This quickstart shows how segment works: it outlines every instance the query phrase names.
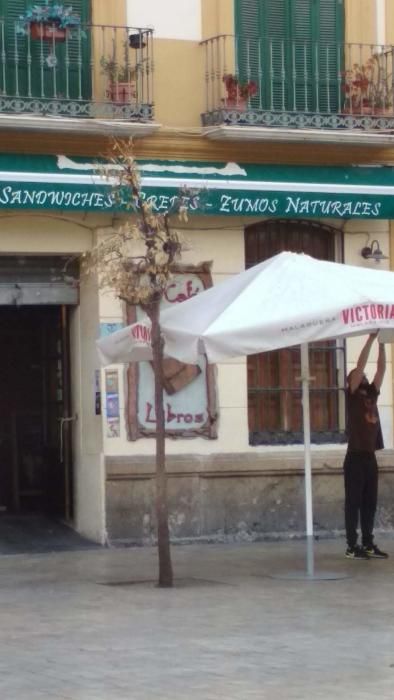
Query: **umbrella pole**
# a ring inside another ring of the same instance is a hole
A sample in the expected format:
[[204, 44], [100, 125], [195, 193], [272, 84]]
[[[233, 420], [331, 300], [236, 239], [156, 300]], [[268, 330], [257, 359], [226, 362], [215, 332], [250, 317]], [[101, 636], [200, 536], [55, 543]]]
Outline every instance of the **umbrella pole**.
[[311, 445], [310, 416], [310, 411], [309, 388], [311, 378], [309, 374], [309, 351], [308, 344], [301, 344], [301, 369], [302, 391], [303, 426], [304, 438], [304, 459], [305, 493], [306, 527], [307, 549], [307, 575], [313, 577], [314, 573], [314, 557], [313, 534], [313, 516], [312, 493]]
[[307, 546], [306, 555], [306, 572], [302, 573], [299, 571], [278, 574], [274, 574], [273, 578], [288, 580], [308, 580], [312, 581], [323, 580], [335, 580], [347, 578], [347, 574], [331, 572], [315, 572], [314, 559], [313, 507], [312, 504], [312, 484], [311, 451], [310, 412], [309, 390], [309, 386], [312, 379], [309, 374], [309, 353], [308, 344], [301, 344], [301, 371], [302, 393], [303, 426], [304, 436], [304, 464], [305, 486], [306, 533]]

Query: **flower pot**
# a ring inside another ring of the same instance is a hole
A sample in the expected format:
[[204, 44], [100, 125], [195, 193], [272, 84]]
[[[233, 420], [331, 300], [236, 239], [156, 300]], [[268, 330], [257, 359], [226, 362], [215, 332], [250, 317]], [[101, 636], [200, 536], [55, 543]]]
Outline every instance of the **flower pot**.
[[377, 116], [394, 116], [393, 107], [391, 106], [389, 107], [375, 107], [374, 111], [373, 113]]
[[30, 36], [32, 40], [38, 40], [51, 41], [64, 42], [67, 36], [68, 28], [61, 28], [55, 23], [50, 23], [50, 24], [39, 22], [30, 22]]
[[355, 115], [355, 116], [372, 115], [375, 113], [372, 107], [368, 106], [362, 106], [358, 105], [353, 107], [347, 105], [347, 106], [344, 107], [343, 112], [344, 114]]
[[30, 25], [30, 33], [31, 39], [35, 40], [54, 41], [60, 42], [65, 41], [67, 34], [67, 28], [61, 28], [55, 23], [48, 24], [44, 23], [36, 22], [32, 22]]
[[246, 111], [247, 107], [247, 100], [244, 98], [237, 97], [239, 98], [225, 98], [224, 101], [224, 108], [226, 109], [230, 109], [240, 111]]
[[114, 82], [109, 84], [108, 88], [106, 93], [109, 100], [114, 103], [119, 104], [127, 104], [134, 100], [136, 96], [136, 86], [134, 82]]

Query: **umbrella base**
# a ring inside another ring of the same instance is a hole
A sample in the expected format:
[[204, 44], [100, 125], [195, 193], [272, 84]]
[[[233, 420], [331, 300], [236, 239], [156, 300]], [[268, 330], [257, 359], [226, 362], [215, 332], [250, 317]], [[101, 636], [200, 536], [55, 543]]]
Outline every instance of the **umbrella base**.
[[314, 539], [313, 534], [308, 534], [306, 538], [306, 554], [305, 567], [302, 571], [301, 569], [270, 575], [270, 578], [286, 580], [316, 581], [323, 580], [338, 580], [345, 579], [349, 577], [348, 573], [327, 571], [322, 570], [320, 571], [316, 569], [314, 550]]
[[345, 573], [331, 572], [321, 571], [315, 572], [311, 574], [304, 571], [293, 571], [289, 572], [281, 573], [269, 575], [269, 577], [274, 579], [281, 580], [290, 580], [311, 581], [340, 580], [350, 578], [349, 574]]

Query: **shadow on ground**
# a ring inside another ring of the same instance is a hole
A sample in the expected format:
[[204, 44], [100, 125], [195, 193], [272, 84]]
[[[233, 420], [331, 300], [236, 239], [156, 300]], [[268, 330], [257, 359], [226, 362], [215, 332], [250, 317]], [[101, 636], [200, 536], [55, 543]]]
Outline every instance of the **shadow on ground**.
[[81, 536], [66, 524], [41, 515], [32, 515], [20, 516], [0, 515], [0, 554], [35, 554], [66, 551], [75, 551], [100, 548], [99, 545]]

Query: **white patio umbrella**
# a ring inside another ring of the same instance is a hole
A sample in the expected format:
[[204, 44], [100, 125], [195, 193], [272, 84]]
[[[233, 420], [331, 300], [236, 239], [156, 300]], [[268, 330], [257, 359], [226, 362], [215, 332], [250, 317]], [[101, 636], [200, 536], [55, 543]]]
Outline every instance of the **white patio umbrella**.
[[[306, 531], [308, 544], [307, 568], [309, 576], [314, 576], [313, 563], [313, 521], [310, 438], [308, 342], [363, 334], [381, 329], [394, 331], [394, 272], [380, 271], [318, 260], [307, 255], [283, 252], [201, 293], [189, 300], [165, 310], [161, 316], [161, 327], [165, 342], [165, 354], [191, 364], [197, 361], [199, 353], [205, 353], [210, 364], [233, 357], [301, 345], [301, 370], [305, 460]], [[140, 322], [97, 342], [101, 359], [104, 364], [150, 358], [149, 323]]]

